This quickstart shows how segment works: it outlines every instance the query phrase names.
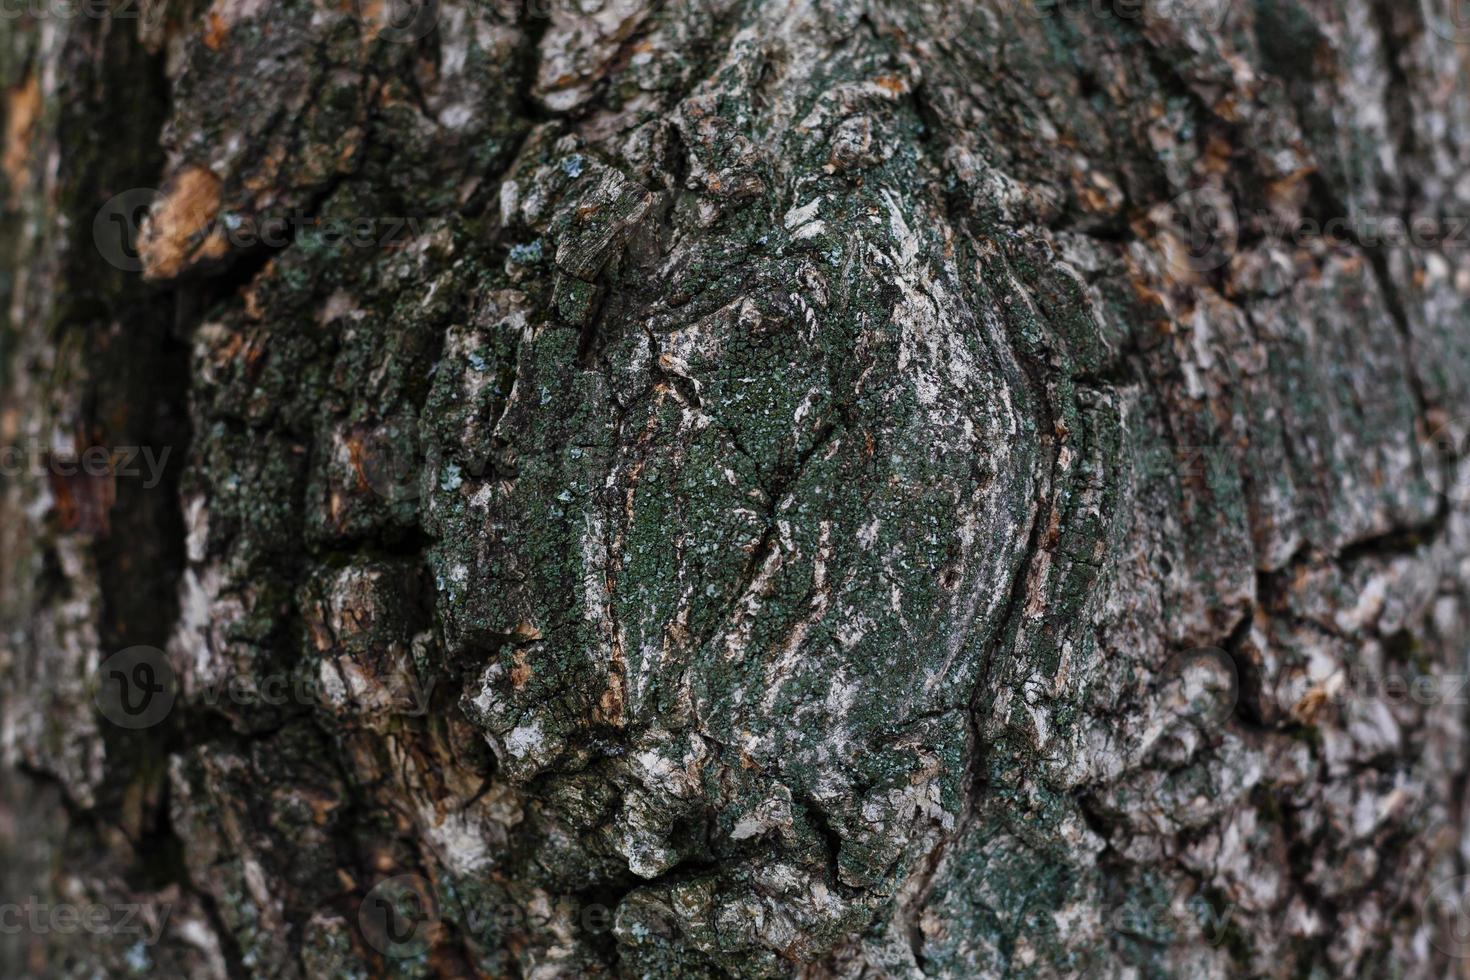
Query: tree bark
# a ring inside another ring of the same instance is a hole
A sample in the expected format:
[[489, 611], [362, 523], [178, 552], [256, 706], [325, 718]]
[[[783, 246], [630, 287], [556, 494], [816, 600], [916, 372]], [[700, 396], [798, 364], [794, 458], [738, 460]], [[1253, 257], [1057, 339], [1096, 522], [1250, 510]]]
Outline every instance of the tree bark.
[[0, 18], [0, 385], [0, 673], [0, 971], [7, 976], [1466, 977], [1469, 479], [1458, 462], [1470, 423], [1470, 57], [1450, 0], [913, 0], [442, 0], [420, 8], [294, 0], [57, 2]]

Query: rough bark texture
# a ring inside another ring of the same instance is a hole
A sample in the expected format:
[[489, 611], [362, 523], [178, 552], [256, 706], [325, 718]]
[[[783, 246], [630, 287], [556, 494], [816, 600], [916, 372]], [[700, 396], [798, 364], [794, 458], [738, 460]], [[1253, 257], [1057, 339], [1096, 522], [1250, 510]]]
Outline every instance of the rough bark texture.
[[[379, 2], [138, 0], [107, 11], [1, 19], [0, 442], [32, 461], [0, 482], [1, 903], [138, 904], [149, 931], [4, 928], [4, 975], [700, 977], [1465, 976], [1466, 813], [1470, 507], [1455, 470], [1469, 412], [1470, 61], [1446, 0], [1149, 0], [1121, 3], [614, 0], [437, 4], [416, 20]], [[64, 461], [90, 446], [170, 451], [159, 476], [73, 472]], [[152, 724], [118, 724], [116, 684], [164, 684]], [[1407, 245], [1363, 230], [1415, 216], [1438, 230]], [[343, 243], [333, 222], [372, 221], [371, 245]], [[1294, 229], [1300, 218], [1349, 229], [1325, 238]]]

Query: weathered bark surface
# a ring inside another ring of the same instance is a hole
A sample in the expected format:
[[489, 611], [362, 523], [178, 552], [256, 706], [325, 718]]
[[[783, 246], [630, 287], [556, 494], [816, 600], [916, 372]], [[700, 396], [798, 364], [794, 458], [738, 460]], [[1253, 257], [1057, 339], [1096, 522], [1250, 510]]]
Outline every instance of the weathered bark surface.
[[[1466, 697], [1470, 525], [1455, 469], [1469, 414], [1470, 47], [1456, 43], [1450, 0], [1148, 0], [1126, 3], [605, 0], [531, 4], [443, 1], [416, 22], [373, 2], [141, 0], [110, 15], [0, 19], [4, 216], [0, 234], [0, 442], [32, 461], [0, 482], [1, 903], [140, 903], [158, 941], [121, 928], [6, 933], [0, 973], [51, 976], [1466, 976]], [[160, 474], [66, 475], [59, 462], [89, 446], [170, 451]], [[173, 677], [152, 725], [118, 725], [103, 662], [130, 682]], [[1416, 216], [1439, 230], [1409, 245], [1373, 240], [1372, 223]], [[128, 252], [118, 236], [140, 200], [136, 187], [163, 191]], [[371, 247], [333, 241], [331, 222], [373, 219]], [[408, 939], [391, 943], [372, 917], [386, 897]], [[1351, 230], [1326, 240], [1288, 231], [1301, 217]]]

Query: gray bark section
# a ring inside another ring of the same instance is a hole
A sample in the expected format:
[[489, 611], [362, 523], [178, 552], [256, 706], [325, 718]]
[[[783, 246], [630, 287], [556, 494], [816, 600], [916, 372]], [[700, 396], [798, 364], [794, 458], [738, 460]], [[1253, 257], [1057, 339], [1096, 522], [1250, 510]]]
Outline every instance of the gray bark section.
[[[1, 21], [0, 444], [14, 449], [0, 483], [0, 842], [0, 929], [6, 975], [374, 976], [1465, 976], [1467, 627], [1469, 373], [1470, 61], [1447, 0], [1064, 3], [642, 2], [440, 4], [415, 20], [388, 6], [225, 1]], [[122, 468], [92, 474], [68, 460], [95, 445]], [[145, 681], [165, 686], [142, 717], [123, 710]], [[80, 929], [57, 903], [103, 911]]]

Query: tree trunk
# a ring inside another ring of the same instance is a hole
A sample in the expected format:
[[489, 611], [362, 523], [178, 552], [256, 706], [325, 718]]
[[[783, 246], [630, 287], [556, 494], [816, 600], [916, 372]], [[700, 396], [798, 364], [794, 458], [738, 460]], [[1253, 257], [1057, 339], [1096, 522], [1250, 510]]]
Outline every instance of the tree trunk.
[[1467, 976], [1470, 479], [1456, 466], [1470, 422], [1470, 59], [1453, 0], [534, 0], [315, 2], [308, 0], [43, 0], [0, 17], [0, 386], [0, 752], [0, 972], [7, 976], [1237, 977]]

